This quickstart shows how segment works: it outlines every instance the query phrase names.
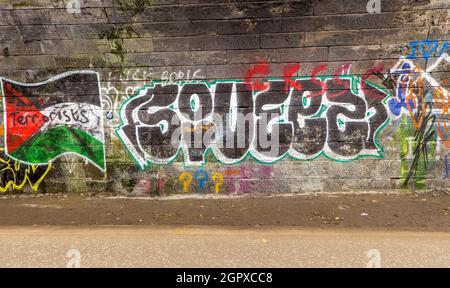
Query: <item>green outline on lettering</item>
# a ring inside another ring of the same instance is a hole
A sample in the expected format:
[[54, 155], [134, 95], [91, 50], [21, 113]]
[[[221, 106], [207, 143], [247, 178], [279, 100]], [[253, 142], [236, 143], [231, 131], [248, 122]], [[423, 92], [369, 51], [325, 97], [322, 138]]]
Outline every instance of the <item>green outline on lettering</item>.
[[[348, 159], [336, 159], [330, 156], [323, 150], [314, 157], [306, 159], [299, 159], [292, 156], [288, 151], [273, 161], [266, 162], [256, 158], [250, 150], [245, 153], [241, 160], [231, 164], [227, 164], [219, 160], [213, 152], [211, 147], [207, 147], [203, 154], [203, 162], [198, 165], [187, 165], [186, 161], [183, 162], [183, 168], [203, 168], [207, 164], [206, 160], [210, 154], [215, 161], [221, 164], [229, 166], [238, 165], [247, 160], [249, 157], [258, 163], [266, 165], [271, 165], [288, 158], [297, 161], [313, 161], [322, 156], [330, 160], [341, 163], [345, 163], [365, 158], [371, 158], [378, 159], [383, 158], [384, 149], [378, 141], [378, 137], [381, 132], [391, 121], [390, 117], [388, 116], [384, 122], [378, 128], [374, 134], [374, 143], [377, 149], [377, 155], [365, 154], [360, 154]], [[180, 155], [180, 149], [184, 160], [185, 156], [181, 145], [171, 160], [164, 164], [156, 164], [147, 159], [142, 167], [135, 157], [118, 133], [118, 132], [124, 125], [123, 120], [121, 116], [123, 107], [130, 101], [138, 96], [144, 90], [154, 88], [157, 84], [166, 85], [177, 85], [181, 86], [192, 83], [201, 83], [206, 85], [209, 89], [214, 85], [221, 83], [243, 83], [243, 80], [221, 79], [222, 80], [204, 81], [206, 80], [184, 81], [180, 81], [172, 83], [168, 83], [163, 81], [152, 81], [150, 85], [145, 85], [141, 88], [137, 89], [136, 93], [121, 104], [118, 113], [120, 120], [120, 124], [115, 130], [116, 135], [127, 150], [140, 169], [144, 171], [154, 166], [158, 167], [171, 165]], [[354, 74], [339, 75], [339, 79], [351, 79], [350, 89], [354, 95], [358, 95], [358, 91], [360, 87], [362, 76]], [[387, 106], [387, 102], [393, 95], [389, 90], [366, 80], [366, 84], [372, 86], [387, 95], [381, 102], [386, 108], [388, 115], [389, 111]], [[322, 104], [320, 110], [311, 117], [318, 117], [329, 108]], [[336, 76], [317, 76], [314, 78], [324, 81], [333, 79]], [[281, 77], [269, 77], [266, 81], [284, 81]], [[298, 80], [311, 79], [311, 76], [298, 76], [292, 80]], [[253, 91], [252, 97], [262, 91]], [[166, 107], [174, 110], [173, 103]]]

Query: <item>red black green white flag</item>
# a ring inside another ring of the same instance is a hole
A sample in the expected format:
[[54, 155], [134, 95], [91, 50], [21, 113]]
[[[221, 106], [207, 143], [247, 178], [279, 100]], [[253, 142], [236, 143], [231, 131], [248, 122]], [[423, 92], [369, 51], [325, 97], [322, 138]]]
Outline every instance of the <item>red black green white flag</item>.
[[22, 162], [30, 164], [47, 164], [53, 160], [67, 153], [76, 154], [86, 159], [103, 171], [106, 169], [104, 143], [103, 121], [98, 73], [92, 71], [84, 70], [64, 73], [43, 82], [29, 84], [21, 83], [6, 79], [1, 79], [4, 113], [5, 143], [5, 151], [10, 157]]

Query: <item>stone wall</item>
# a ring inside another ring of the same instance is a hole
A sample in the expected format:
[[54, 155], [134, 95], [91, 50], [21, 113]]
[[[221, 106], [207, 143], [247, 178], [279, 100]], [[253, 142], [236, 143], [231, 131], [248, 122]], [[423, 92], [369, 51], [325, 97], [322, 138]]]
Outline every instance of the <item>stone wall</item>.
[[407, 188], [440, 190], [449, 188], [447, 151], [450, 146], [448, 121], [450, 52], [449, 21], [449, 0], [305, 0], [301, 1], [169, 0], [0, 0], [0, 73], [3, 99], [1, 176], [0, 191], [9, 193], [108, 192], [131, 195], [207, 194], [286, 193], [383, 190]]

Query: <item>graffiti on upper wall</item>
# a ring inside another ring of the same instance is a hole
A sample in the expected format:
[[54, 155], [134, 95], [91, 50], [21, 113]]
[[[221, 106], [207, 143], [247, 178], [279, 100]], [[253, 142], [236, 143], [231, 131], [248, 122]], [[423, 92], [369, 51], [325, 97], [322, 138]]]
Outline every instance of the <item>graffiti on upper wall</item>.
[[[288, 155], [295, 159], [307, 160], [323, 155], [336, 160], [352, 160], [362, 156], [381, 157], [382, 148], [377, 144], [377, 136], [380, 130], [388, 121], [387, 109], [383, 101], [388, 95], [382, 90], [366, 81], [363, 77], [346, 74], [330, 77], [300, 77], [281, 80], [272, 79], [260, 86], [244, 81], [226, 81], [182, 83], [165, 85], [157, 82], [140, 90], [137, 96], [125, 101], [120, 110], [121, 126], [115, 131], [142, 170], [152, 164], [168, 164], [175, 160], [182, 150], [185, 165], [200, 165], [205, 163], [208, 152], [225, 165], [237, 163], [250, 156], [263, 163], [273, 163]], [[286, 89], [286, 82], [291, 86]]]
[[103, 171], [106, 169], [102, 112], [98, 74], [93, 71], [85, 70], [68, 72], [54, 77], [44, 82], [29, 84], [21, 83], [6, 79], [1, 79], [4, 112], [5, 152], [8, 156], [20, 162], [32, 165], [45, 165], [64, 154], [71, 153], [81, 156]]
[[432, 57], [441, 57], [445, 53], [450, 50], [450, 45], [448, 41], [444, 41], [446, 42], [435, 40], [426, 39], [421, 41], [411, 41], [409, 44], [411, 50], [410, 54], [405, 57], [408, 59], [415, 59], [422, 56], [427, 61]]
[[[313, 160], [321, 156], [338, 161], [350, 161], [363, 157], [382, 158], [384, 151], [378, 140], [379, 134], [391, 119], [394, 133], [399, 141], [400, 178], [406, 186], [411, 179], [423, 186], [431, 155], [441, 154], [441, 149], [450, 148], [449, 105], [448, 79], [443, 79], [442, 67], [450, 62], [448, 41], [427, 40], [410, 42], [411, 53], [402, 58], [383, 75], [381, 66], [370, 69], [363, 75], [351, 74], [351, 65], [344, 65], [329, 76], [318, 76], [328, 68], [322, 64], [314, 68], [311, 76], [297, 76], [301, 64], [289, 64], [284, 67], [284, 77], [267, 79], [270, 69], [266, 62], [250, 66], [241, 79], [206, 81], [199, 70], [163, 71], [157, 82], [151, 68], [126, 70], [117, 75], [111, 72], [101, 83], [97, 72], [87, 70], [67, 72], [40, 83], [19, 83], [2, 77], [1, 82], [4, 113], [3, 133], [5, 145], [3, 149], [0, 192], [23, 188], [28, 184], [35, 192], [51, 168], [54, 159], [61, 158], [70, 171], [80, 169], [79, 161], [74, 154], [82, 157], [85, 164], [91, 163], [102, 171], [106, 171], [105, 130], [110, 128], [121, 141], [114, 142], [131, 155], [142, 171], [154, 165], [168, 165], [175, 161], [184, 162], [185, 169], [170, 180], [162, 172], [151, 179], [144, 178], [135, 186], [136, 190], [163, 192], [172, 188], [173, 182], [178, 184], [181, 192], [248, 193], [255, 190], [255, 178], [271, 186], [274, 167], [266, 165], [250, 168], [242, 161], [251, 158], [265, 164], [271, 164], [286, 158], [297, 160]], [[226, 165], [237, 164], [212, 171], [200, 166], [217, 161]], [[444, 163], [443, 178], [448, 178], [448, 160], [446, 155], [440, 163]], [[376, 75], [383, 80], [383, 88], [368, 79]]]

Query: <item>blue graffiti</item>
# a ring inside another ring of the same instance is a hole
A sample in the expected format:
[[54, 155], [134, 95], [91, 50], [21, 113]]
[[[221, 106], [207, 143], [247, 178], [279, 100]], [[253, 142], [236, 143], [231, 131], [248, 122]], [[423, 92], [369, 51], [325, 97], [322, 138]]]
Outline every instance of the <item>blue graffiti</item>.
[[[408, 74], [412, 72], [411, 66], [407, 63], [403, 63], [400, 69], [395, 71], [393, 74], [396, 75], [400, 75], [399, 81], [399, 85], [397, 87], [397, 92], [396, 90], [397, 98], [391, 98], [388, 102], [389, 109], [392, 114], [398, 117], [401, 113], [402, 108], [407, 109], [405, 97], [406, 99], [406, 92], [408, 88], [409, 78]], [[412, 107], [413, 103], [412, 99], [409, 100], [410, 107]]]
[[194, 175], [194, 179], [198, 182], [199, 187], [203, 193], [205, 187], [205, 183], [207, 183], [209, 178], [208, 174], [205, 170], [201, 169], [200, 169], [196, 171]]

